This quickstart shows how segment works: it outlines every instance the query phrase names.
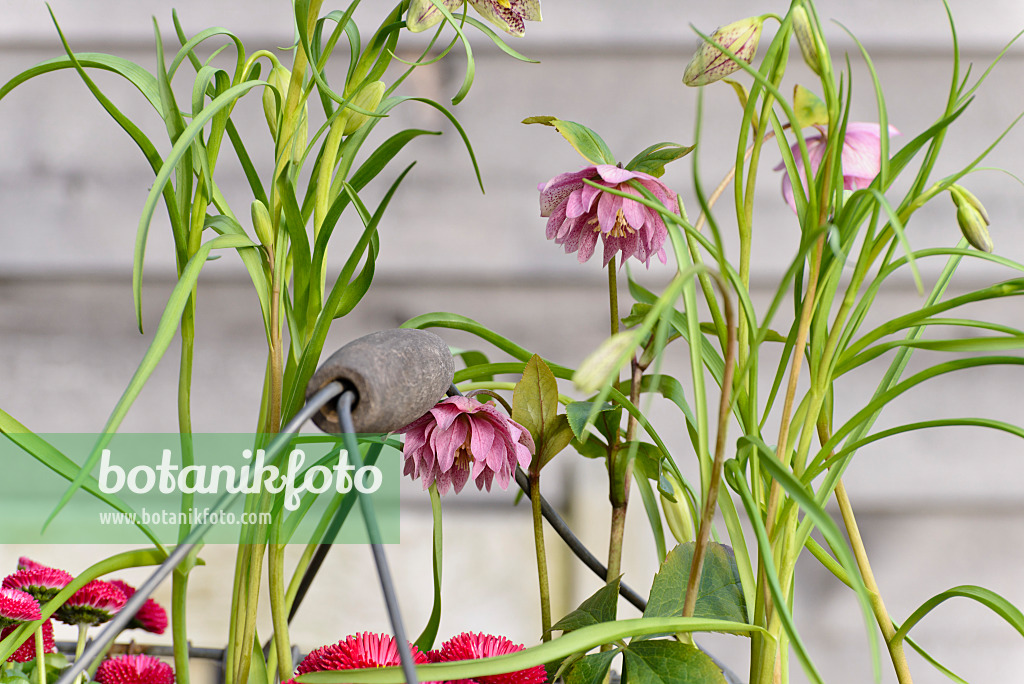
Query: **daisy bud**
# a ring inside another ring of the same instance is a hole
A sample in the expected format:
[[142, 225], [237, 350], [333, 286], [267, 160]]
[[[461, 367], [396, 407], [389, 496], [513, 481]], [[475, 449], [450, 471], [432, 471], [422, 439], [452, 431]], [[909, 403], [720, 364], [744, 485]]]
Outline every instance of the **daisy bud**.
[[[710, 42], [702, 41], [697, 51], [686, 67], [683, 78], [684, 84], [690, 86], [702, 86], [719, 80], [735, 72], [740, 68], [739, 64]], [[763, 24], [763, 17], [750, 17], [718, 28], [710, 36], [711, 40], [734, 53], [737, 59], [749, 64], [756, 53]]]
[[[382, 99], [385, 89], [383, 81], [377, 80], [366, 85], [355, 94], [351, 101], [352, 105], [367, 111], [375, 111]], [[344, 130], [344, 135], [350, 135], [360, 128], [369, 120], [369, 116], [349, 110], [343, 113], [342, 116], [348, 116]]]
[[269, 250], [273, 250], [273, 244], [274, 246], [272, 223], [267, 207], [259, 200], [254, 200], [251, 205], [251, 218], [256, 235], [261, 244]]
[[665, 472], [664, 477], [671, 483], [676, 501], [671, 501], [664, 493], [660, 494], [661, 504], [668, 526], [674, 538], [680, 544], [694, 541], [695, 537], [691, 511], [684, 495], [682, 485], [672, 472]]
[[820, 54], [814, 28], [804, 7], [798, 5], [791, 12], [793, 30], [805, 62], [811, 70], [820, 76], [822, 72], [820, 61]]
[[963, 235], [972, 246], [981, 251], [991, 252], [994, 246], [987, 228], [989, 224], [988, 215], [980, 201], [972, 193], [957, 185], [950, 187], [950, 193], [957, 210], [957, 220]]

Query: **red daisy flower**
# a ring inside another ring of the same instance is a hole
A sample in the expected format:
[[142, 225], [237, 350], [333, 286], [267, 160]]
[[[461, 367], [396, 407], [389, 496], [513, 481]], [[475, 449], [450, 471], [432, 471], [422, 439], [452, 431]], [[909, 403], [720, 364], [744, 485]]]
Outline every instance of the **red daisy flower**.
[[111, 583], [100, 580], [93, 580], [74, 593], [55, 613], [55, 617], [66, 624], [81, 625], [96, 625], [106, 622], [119, 610], [123, 607], [127, 600], [123, 592]]
[[[440, 650], [441, 661], [446, 662], [477, 659], [514, 653], [524, 649], [524, 645], [518, 645], [503, 637], [484, 634], [467, 632], [457, 635], [443, 644]], [[527, 669], [503, 674], [479, 677], [468, 680], [459, 680], [460, 684], [543, 684], [547, 682], [547, 675], [544, 667], [540, 665]]]
[[48, 567], [25, 556], [23, 556], [18, 558], [17, 566], [17, 570], [40, 568], [44, 568]]
[[[301, 661], [295, 672], [296, 676], [318, 671], [356, 669], [372, 667], [397, 666], [401, 664], [396, 641], [390, 635], [365, 632], [349, 636], [336, 644], [326, 645], [314, 650]], [[430, 663], [427, 656], [410, 644], [414, 661], [417, 665]], [[294, 679], [283, 684], [296, 684]]]
[[[25, 567], [4, 578], [2, 585], [5, 588], [19, 589], [30, 594], [41, 604], [48, 602], [73, 580], [73, 576], [62, 570], [37, 564], [33, 566]], [[19, 565], [24, 561], [29, 559], [19, 559]]]
[[123, 655], [107, 659], [98, 668], [95, 677], [95, 681], [101, 684], [173, 684], [175, 677], [172, 667], [168, 664], [155, 657], [143, 654]]
[[[35, 637], [33, 632], [26, 641], [22, 643], [8, 659], [8, 662], [17, 662], [22, 663], [32, 661], [36, 656], [36, 652]], [[48, 619], [42, 624], [43, 646], [44, 653], [53, 653], [57, 650], [55, 645], [52, 621]], [[5, 638], [17, 628], [17, 624], [3, 628], [0, 632], [0, 639]]]
[[[131, 629], [135, 628], [162, 635], [169, 623], [165, 609], [158, 603], [154, 599], [150, 598], [141, 606], [132, 619], [127, 628]], [[131, 598], [137, 589], [121, 580], [114, 580], [110, 582], [122, 591], [127, 599]]]
[[41, 618], [40, 606], [34, 597], [26, 592], [17, 589], [2, 587], [0, 591], [0, 627], [6, 627]]

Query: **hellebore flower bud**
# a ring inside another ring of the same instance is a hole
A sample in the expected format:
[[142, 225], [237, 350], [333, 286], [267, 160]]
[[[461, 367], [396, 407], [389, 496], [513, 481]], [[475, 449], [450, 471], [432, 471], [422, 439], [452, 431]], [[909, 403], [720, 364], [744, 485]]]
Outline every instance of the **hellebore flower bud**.
[[820, 54], [814, 28], [804, 7], [797, 5], [791, 12], [793, 30], [805, 62], [812, 71], [820, 76], [821, 74]]
[[[690, 86], [702, 86], [719, 80], [737, 71], [741, 66], [710, 42], [702, 41], [686, 68], [683, 77], [684, 84]], [[709, 36], [712, 40], [733, 52], [738, 59], [749, 64], [756, 53], [763, 24], [763, 17], [750, 17], [718, 28]]]
[[[382, 99], [385, 89], [383, 81], [378, 80], [367, 84], [355, 94], [351, 100], [351, 104], [367, 111], [375, 111]], [[350, 135], [360, 128], [369, 120], [370, 116], [352, 111], [346, 111], [341, 116], [348, 116], [344, 129], [344, 135]]]
[[979, 200], [970, 192], [958, 185], [954, 185], [949, 189], [952, 199], [957, 208], [957, 220], [963, 235], [972, 246], [981, 251], [992, 252], [994, 246], [987, 228], [989, 221], [987, 212]]
[[687, 501], [683, 493], [682, 485], [672, 472], [665, 472], [664, 476], [672, 485], [676, 502], [671, 501], [664, 493], [660, 493], [661, 506], [671, 533], [679, 544], [695, 541], [694, 528], [691, 512]]
[[251, 205], [251, 217], [255, 233], [261, 244], [269, 250], [273, 251], [273, 237], [272, 224], [269, 212], [266, 206], [259, 200], [254, 200]]

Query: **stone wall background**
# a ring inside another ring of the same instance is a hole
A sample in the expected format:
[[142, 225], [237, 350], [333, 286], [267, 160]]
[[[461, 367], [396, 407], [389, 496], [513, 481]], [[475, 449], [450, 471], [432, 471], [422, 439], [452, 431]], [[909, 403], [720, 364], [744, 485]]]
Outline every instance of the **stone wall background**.
[[[693, 141], [696, 93], [680, 85], [681, 72], [695, 43], [689, 22], [704, 30], [768, 9], [785, 12], [785, 3], [744, 0], [701, 4], [670, 1], [546, 0], [544, 20], [513, 45], [542, 64], [518, 63], [477, 40], [477, 80], [467, 100], [455, 110], [473, 142], [488, 192], [480, 194], [459, 137], [434, 111], [421, 106], [395, 110], [401, 123], [445, 132], [411, 144], [408, 159], [420, 159], [383, 224], [376, 283], [364, 302], [337, 326], [326, 348], [428, 311], [449, 310], [475, 318], [547, 357], [574, 366], [605, 337], [605, 283], [599, 263], [580, 264], [546, 242], [537, 209], [536, 183], [580, 164], [577, 156], [552, 130], [518, 125], [526, 115], [553, 114], [592, 126], [625, 158], [656, 140]], [[0, 102], [0, 406], [36, 432], [99, 431], [150, 340], [135, 331], [129, 277], [135, 228], [152, 176], [140, 153], [69, 71], [28, 82]], [[963, 429], [916, 433], [866, 448], [848, 472], [847, 483], [888, 609], [900, 620], [930, 596], [958, 584], [980, 584], [1022, 605], [1024, 509], [1020, 442], [1010, 436]], [[538, 638], [528, 509], [511, 507], [511, 495], [464, 495], [447, 503], [443, 637], [464, 630], [495, 631], [527, 643]], [[855, 4], [821, 0], [819, 14], [843, 22], [869, 49], [886, 93], [890, 122], [908, 139], [932, 123], [944, 102], [951, 67], [948, 23], [938, 0], [871, 0]], [[262, 328], [245, 273], [228, 257], [206, 266], [200, 291], [194, 414], [197, 430], [249, 430], [254, 425], [263, 373]], [[914, 630], [917, 641], [970, 682], [1012, 681], [1024, 665], [1021, 635], [990, 613], [961, 599], [939, 608]], [[867, 682], [872, 670], [862, 620], [850, 593], [811, 560], [801, 567], [796, 619], [828, 683]], [[366, 549], [338, 548], [296, 622], [295, 641], [306, 650], [363, 629], [388, 629]], [[170, 2], [52, 0], [54, 11], [75, 50], [111, 52], [153, 68], [153, 14], [171, 45]], [[1013, 369], [989, 369], [948, 378], [895, 401], [879, 428], [940, 415], [985, 415], [1020, 423], [1020, 375]], [[954, 171], [978, 154], [1024, 109], [1022, 52], [1013, 48], [951, 133], [935, 177]], [[416, 483], [406, 483], [402, 546], [389, 549], [410, 631], [417, 631], [430, 611], [429, 506]], [[175, 5], [188, 33], [219, 24], [240, 34], [250, 51], [290, 43], [288, 3], [180, 0]], [[544, 487], [593, 549], [603, 550], [608, 515], [600, 466], [566, 454]], [[779, 154], [766, 149], [759, 198], [754, 279], [757, 299], [766, 300], [795, 242], [795, 224], [770, 170]], [[62, 51], [42, 2], [0, 0], [0, 81]], [[1024, 23], [1024, 6], [1011, 0], [951, 0], [965, 64], [972, 61], [975, 77]], [[210, 564], [195, 573], [189, 631], [197, 645], [224, 644], [232, 549], [212, 546], [203, 553]], [[1024, 262], [1020, 227], [1024, 193], [1010, 175], [982, 170], [966, 182], [988, 207], [998, 254]], [[740, 118], [730, 88], [708, 88], [701, 163], [704, 187], [716, 185], [735, 155], [727, 143]], [[124, 424], [132, 432], [176, 429], [174, 347]], [[148, 250], [144, 301], [147, 329], [153, 329], [174, 279], [169, 239], [157, 213]], [[567, 611], [599, 586], [551, 543], [557, 613]], [[626, 581], [645, 591], [657, 566], [638, 501], [631, 515]], [[908, 234], [915, 245], [950, 245], [959, 237], [952, 204], [940, 202], [914, 217]], [[855, 96], [852, 120], [878, 120], [870, 81], [856, 47], [836, 24], [828, 24], [829, 43], [850, 55]], [[11, 567], [21, 553], [79, 571], [110, 548], [0, 548], [0, 567]], [[163, 125], [139, 95], [108, 74], [95, 78], [128, 115], [141, 118], [159, 145]], [[409, 86], [415, 92], [447, 103], [461, 80], [458, 57], [445, 68], [418, 71]], [[268, 164], [270, 144], [257, 98], [239, 113], [256, 162]], [[921, 301], [909, 278], [895, 279], [879, 303], [878, 316], [893, 316]], [[986, 164], [1020, 175], [1024, 141], [1013, 131]], [[980, 263], [966, 263], [954, 289], [965, 289], [1015, 275]], [[873, 366], [844, 384], [836, 403], [853, 407], [873, 389]], [[744, 640], [716, 635], [703, 643], [745, 672]], [[218, 172], [224, 193], [245, 208], [245, 183], [237, 167], [227, 162]], [[977, 312], [1018, 327], [1024, 323], [1020, 304], [1011, 298]], [[671, 166], [665, 180], [695, 207], [689, 162]], [[797, 62], [786, 83], [811, 83], [811, 72]], [[913, 653], [918, 681], [942, 681]], [[643, 279], [654, 287], [666, 283], [667, 271], [654, 265]], [[943, 263], [920, 263], [928, 287]], [[666, 427], [667, 439], [684, 453], [685, 435]], [[362, 27], [378, 3], [364, 1]], [[454, 346], [472, 340], [444, 332]], [[347, 252], [342, 236], [334, 259]], [[686, 359], [670, 360], [682, 373]]]

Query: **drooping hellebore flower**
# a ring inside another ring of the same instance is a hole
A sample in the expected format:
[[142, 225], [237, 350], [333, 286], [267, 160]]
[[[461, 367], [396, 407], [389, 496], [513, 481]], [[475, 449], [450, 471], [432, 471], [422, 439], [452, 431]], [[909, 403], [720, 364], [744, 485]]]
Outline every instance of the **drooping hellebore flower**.
[[97, 625], [108, 621], [123, 607], [127, 600], [123, 592], [117, 587], [109, 582], [98, 580], [93, 580], [76, 591], [54, 614], [57, 619], [66, 624], [77, 625]]
[[[141, 629], [156, 634], [163, 634], [168, 624], [168, 619], [165, 609], [153, 599], [149, 597], [135, 614], [126, 629]], [[136, 592], [136, 588], [121, 580], [112, 580], [111, 583], [123, 592], [126, 599], [130, 599]]]
[[62, 570], [45, 566], [40, 564], [33, 566], [27, 566], [4, 578], [2, 586], [6, 588], [18, 589], [31, 594], [40, 604], [48, 602], [73, 580], [73, 576]]
[[[13, 654], [8, 658], [8, 662], [15, 662], [24, 663], [34, 660], [36, 656], [36, 649], [35, 636], [33, 634], [15, 650]], [[42, 625], [43, 647], [43, 653], [56, 653], [56, 649], [53, 632], [52, 620], [47, 619]], [[17, 627], [17, 625], [11, 625], [0, 630], [0, 639], [7, 638]]]
[[[847, 126], [841, 154], [843, 185], [846, 190], [866, 189], [879, 173], [881, 161], [881, 149], [880, 126], [876, 123], [851, 122]], [[815, 126], [817, 132], [805, 138], [812, 173], [816, 174], [825, 153], [827, 145], [827, 134], [821, 127]], [[782, 179], [782, 193], [785, 200], [796, 213], [797, 210], [792, 185], [789, 175], [785, 174]], [[804, 178], [803, 161], [798, 144], [793, 144], [792, 149], [796, 169], [802, 183]], [[890, 137], [900, 135], [899, 131], [890, 125], [888, 128]], [[781, 163], [774, 168], [778, 171], [785, 168], [785, 164]]]
[[3, 587], [0, 591], [0, 627], [6, 627], [40, 619], [41, 615], [39, 602], [31, 595], [21, 590]]
[[110, 658], [101, 663], [95, 675], [95, 681], [101, 684], [173, 684], [175, 680], [174, 671], [170, 665], [153, 656], [142, 654], [130, 654]]
[[490, 490], [496, 476], [499, 487], [506, 490], [512, 478], [517, 464], [525, 468], [529, 466], [535, 446], [530, 432], [490, 404], [485, 404], [471, 397], [453, 396], [440, 401], [426, 414], [398, 432], [406, 435], [403, 451], [405, 462], [404, 473], [423, 480], [424, 489], [435, 483], [440, 494], [445, 494], [452, 486], [457, 494], [472, 476], [478, 488]]
[[649, 267], [651, 257], [655, 255], [665, 264], [666, 258], [663, 246], [667, 237], [667, 228], [660, 214], [642, 203], [603, 191], [584, 182], [584, 179], [640, 198], [642, 194], [628, 183], [633, 179], [652, 193], [661, 203], [670, 209], [676, 202], [676, 195], [654, 176], [608, 164], [587, 167], [578, 172], [562, 174], [539, 186], [541, 217], [548, 217], [546, 236], [564, 247], [566, 253], [577, 252], [580, 264], [586, 261], [593, 255], [599, 237], [603, 243], [603, 264], [607, 265], [619, 251], [624, 259], [634, 257]]
[[[391, 635], [364, 632], [351, 635], [336, 643], [323, 646], [313, 650], [300, 662], [295, 672], [295, 676], [321, 671], [356, 669], [375, 667], [395, 666], [401, 664], [397, 643]], [[419, 651], [416, 646], [409, 644], [415, 664], [426, 664], [430, 662], [425, 654]], [[282, 684], [296, 684], [293, 679]]]
[[[521, 37], [525, 34], [525, 21], [541, 21], [540, 0], [469, 0], [470, 4], [488, 21], [509, 34]], [[421, 32], [437, 24], [445, 17], [430, 0], [412, 0], [406, 21], [409, 31]], [[462, 7], [466, 0], [443, 0], [444, 7], [452, 12]]]
[[[480, 633], [465, 632], [454, 637], [444, 643], [436, 653], [439, 662], [446, 662], [484, 658], [509, 654], [524, 650], [524, 646], [515, 644], [504, 637]], [[544, 666], [539, 665], [523, 670], [496, 675], [482, 676], [467, 680], [457, 680], [458, 684], [544, 684], [548, 679]]]

